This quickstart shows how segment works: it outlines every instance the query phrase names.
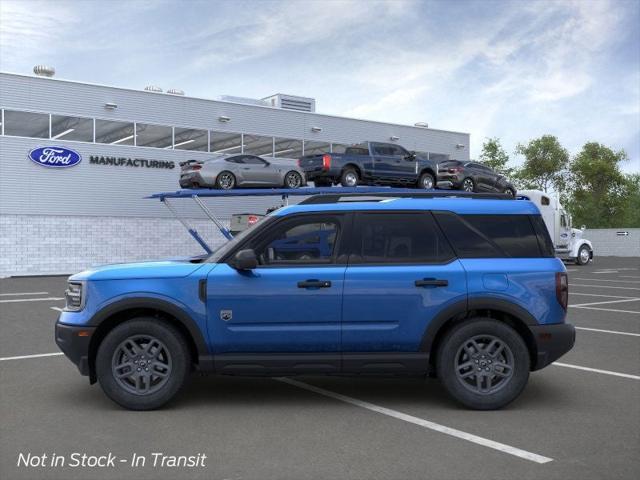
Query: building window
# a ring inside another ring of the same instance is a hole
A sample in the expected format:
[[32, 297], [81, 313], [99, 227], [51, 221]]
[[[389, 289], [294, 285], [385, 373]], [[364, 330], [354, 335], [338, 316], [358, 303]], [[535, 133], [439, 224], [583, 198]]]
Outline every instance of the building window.
[[202, 130], [183, 128], [176, 127], [174, 130], [174, 149], [187, 150], [204, 151], [204, 152], [208, 151], [208, 133], [206, 130]]
[[173, 144], [173, 131], [172, 127], [157, 125], [137, 123], [136, 126], [136, 145], [139, 146], [159, 148], [171, 148]]
[[328, 153], [331, 151], [331, 147], [330, 143], [325, 142], [311, 141], [304, 141], [304, 155], [315, 155], [319, 154]]
[[51, 115], [51, 139], [69, 140], [74, 141], [89, 142], [93, 142], [93, 119], [89, 118], [74, 117], [58, 115]]
[[302, 157], [303, 142], [300, 140], [281, 138], [275, 138], [274, 141], [275, 144], [274, 157], [298, 159], [298, 158]]
[[242, 134], [222, 132], [210, 131], [210, 153], [229, 154], [242, 153]]
[[129, 122], [105, 120], [96, 119], [95, 124], [95, 141], [98, 143], [125, 145], [134, 145], [134, 124]]
[[4, 134], [11, 136], [18, 136], [38, 138], [49, 138], [49, 126], [50, 116], [46, 114], [6, 110], [4, 112]]
[[244, 134], [244, 153], [255, 155], [266, 156], [273, 156], [273, 137], [269, 137], [254, 135], [250, 135]]

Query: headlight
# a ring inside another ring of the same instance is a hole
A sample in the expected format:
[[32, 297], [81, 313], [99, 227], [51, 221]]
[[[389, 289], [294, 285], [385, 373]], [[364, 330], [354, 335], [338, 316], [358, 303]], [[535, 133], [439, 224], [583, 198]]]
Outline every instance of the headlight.
[[65, 294], [66, 303], [65, 310], [70, 311], [81, 311], [84, 307], [84, 284], [80, 282], [69, 282]]

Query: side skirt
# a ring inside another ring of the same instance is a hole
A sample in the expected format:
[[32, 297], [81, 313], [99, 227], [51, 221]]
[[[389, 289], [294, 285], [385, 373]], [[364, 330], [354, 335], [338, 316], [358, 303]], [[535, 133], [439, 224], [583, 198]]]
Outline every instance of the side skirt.
[[199, 370], [205, 373], [212, 373], [230, 375], [261, 376], [270, 376], [312, 374], [379, 375], [424, 375], [428, 373], [429, 367], [429, 354], [422, 352], [356, 352], [338, 353], [293, 353], [289, 354], [275, 353], [231, 353], [208, 356], [200, 356], [199, 361]]

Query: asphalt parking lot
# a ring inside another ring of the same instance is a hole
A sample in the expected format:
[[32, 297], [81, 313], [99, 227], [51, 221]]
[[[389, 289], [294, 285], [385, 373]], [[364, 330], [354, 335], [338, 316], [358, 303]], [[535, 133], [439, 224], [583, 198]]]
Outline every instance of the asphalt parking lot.
[[[0, 378], [1, 384], [0, 479], [185, 478], [228, 479], [395, 479], [420, 478], [563, 479], [640, 478], [640, 258], [601, 257], [586, 267], [569, 265], [570, 305], [568, 320], [578, 328], [575, 348], [557, 363], [533, 374], [523, 395], [506, 409], [488, 412], [467, 411], [449, 400], [436, 380], [314, 377], [298, 377], [292, 382], [270, 379], [194, 376], [177, 401], [159, 412], [129, 412], [118, 407], [105, 397], [97, 384], [91, 387], [68, 360], [59, 354], [53, 339], [53, 327], [66, 281], [65, 277], [13, 278], [0, 280]], [[69, 455], [74, 452], [98, 455], [110, 453], [127, 460], [134, 454], [148, 458], [144, 467], [116, 461], [114, 467], [17, 467], [20, 453]], [[205, 467], [152, 467], [153, 452], [171, 455], [206, 455]]]

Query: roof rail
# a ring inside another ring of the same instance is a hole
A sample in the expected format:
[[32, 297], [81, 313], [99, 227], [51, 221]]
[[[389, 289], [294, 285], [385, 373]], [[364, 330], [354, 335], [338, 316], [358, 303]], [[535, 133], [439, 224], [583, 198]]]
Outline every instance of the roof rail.
[[512, 200], [515, 198], [509, 194], [493, 193], [478, 193], [455, 191], [407, 191], [404, 189], [399, 191], [389, 191], [370, 193], [329, 193], [317, 194], [303, 200], [299, 205], [312, 204], [327, 204], [352, 201], [356, 202], [369, 201], [382, 201], [391, 198], [460, 198], [502, 200]]

